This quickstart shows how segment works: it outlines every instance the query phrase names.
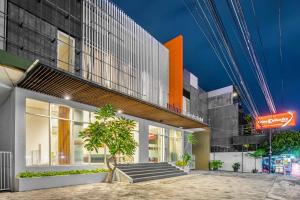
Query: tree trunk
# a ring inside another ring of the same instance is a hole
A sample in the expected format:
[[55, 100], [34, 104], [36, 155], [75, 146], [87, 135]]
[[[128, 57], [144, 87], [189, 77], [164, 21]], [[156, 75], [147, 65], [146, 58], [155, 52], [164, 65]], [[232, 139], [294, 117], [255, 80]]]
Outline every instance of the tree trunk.
[[[106, 179], [107, 184], [108, 183], [112, 183], [114, 174], [116, 168], [117, 162], [116, 163], [116, 158], [115, 156], [111, 156], [111, 158], [110, 156], [106, 162], [107, 166], [109, 170], [108, 175]], [[114, 162], [113, 166], [110, 165], [110, 160], [112, 160]]]

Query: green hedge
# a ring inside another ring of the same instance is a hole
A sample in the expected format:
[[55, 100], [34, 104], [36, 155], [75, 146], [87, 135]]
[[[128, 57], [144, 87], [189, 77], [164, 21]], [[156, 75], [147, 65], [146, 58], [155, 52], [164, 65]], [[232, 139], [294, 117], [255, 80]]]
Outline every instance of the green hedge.
[[22, 178], [42, 177], [53, 176], [73, 175], [80, 174], [91, 174], [103, 172], [108, 172], [108, 170], [106, 169], [102, 169], [98, 168], [100, 169], [88, 170], [78, 170], [60, 171], [53, 171], [35, 172], [30, 172], [28, 171], [19, 173], [17, 177]]

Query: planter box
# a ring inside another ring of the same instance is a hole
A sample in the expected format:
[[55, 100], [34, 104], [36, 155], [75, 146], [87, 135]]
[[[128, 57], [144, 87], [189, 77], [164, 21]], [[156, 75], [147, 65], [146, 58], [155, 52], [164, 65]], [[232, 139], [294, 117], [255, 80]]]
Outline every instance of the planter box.
[[89, 174], [68, 175], [62, 176], [37, 177], [33, 178], [17, 178], [16, 181], [15, 190], [18, 191], [23, 191], [41, 189], [69, 186], [75, 185], [86, 184], [95, 183], [99, 183], [104, 181], [107, 175], [106, 171], [101, 173]]

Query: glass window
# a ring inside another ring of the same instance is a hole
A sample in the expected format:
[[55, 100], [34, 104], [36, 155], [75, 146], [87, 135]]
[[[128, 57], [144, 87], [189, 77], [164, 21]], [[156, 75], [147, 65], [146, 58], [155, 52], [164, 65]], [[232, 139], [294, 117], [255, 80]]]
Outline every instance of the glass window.
[[74, 164], [85, 164], [90, 162], [89, 157], [89, 153], [84, 146], [84, 142], [82, 138], [79, 137], [79, 134], [83, 129], [88, 127], [88, 123], [74, 122], [73, 121], [73, 126], [72, 130], [73, 134], [72, 133], [73, 139], [73, 144]]
[[172, 162], [177, 162], [175, 161], [180, 160], [183, 154], [183, 141], [182, 132], [180, 131], [172, 130], [172, 128], [169, 132], [169, 161]]
[[35, 114], [49, 116], [49, 103], [41, 101], [30, 99], [26, 99], [26, 112], [31, 114]]
[[98, 148], [98, 154], [96, 151], [92, 151], [90, 154], [90, 162], [93, 163], [104, 163], [105, 161], [105, 156], [107, 160], [109, 156], [109, 154], [108, 149], [105, 147], [100, 147], [102, 148]]
[[70, 119], [70, 113], [71, 115], [70, 108], [65, 106], [53, 104], [51, 104], [51, 117], [66, 119]]
[[73, 66], [75, 65], [75, 39], [68, 35], [60, 31], [58, 31], [57, 38], [57, 67], [67, 71], [71, 71]]
[[57, 106], [55, 105], [50, 108], [57, 108], [59, 109], [53, 113], [56, 113], [59, 118], [52, 118], [51, 121], [51, 126], [52, 124], [51, 131], [51, 163], [55, 165], [66, 165], [71, 164], [71, 147], [70, 143], [71, 139], [70, 120], [68, 120], [68, 119], [70, 115], [70, 108], [65, 106]]
[[152, 162], [163, 162], [164, 160], [164, 155], [163, 157], [164, 149], [164, 129], [159, 127], [151, 126], [149, 126], [149, 133], [148, 137], [149, 141], [149, 161]]
[[49, 165], [49, 119], [48, 117], [40, 116], [36, 115], [26, 114], [26, 164], [27, 166], [38, 165]]
[[[46, 102], [30, 99], [26, 99], [26, 166], [39, 165], [63, 165], [99, 163], [104, 163], [106, 159], [110, 156], [109, 151], [107, 147], [103, 147], [99, 149], [98, 153], [87, 151], [84, 146], [84, 141], [79, 136], [80, 131], [88, 127], [89, 122], [95, 122], [95, 114], [87, 111], [73, 108], [63, 105], [51, 104]], [[156, 153], [163, 150], [163, 128], [153, 127], [154, 133], [159, 135], [157, 140], [152, 148], [156, 150], [153, 160], [158, 162], [162, 161], [162, 153]], [[129, 162], [138, 161], [138, 148], [135, 154], [132, 158], [120, 156], [120, 162]], [[137, 123], [133, 132], [135, 140], [138, 142], [139, 138], [139, 124]]]
[[96, 121], [95, 114], [94, 112], [89, 113], [91, 114], [91, 119], [90, 117], [91, 123], [94, 123]]
[[90, 122], [90, 113], [87, 111], [85, 111], [77, 109], [73, 109], [73, 121], [79, 122], [83, 122], [88, 123]]

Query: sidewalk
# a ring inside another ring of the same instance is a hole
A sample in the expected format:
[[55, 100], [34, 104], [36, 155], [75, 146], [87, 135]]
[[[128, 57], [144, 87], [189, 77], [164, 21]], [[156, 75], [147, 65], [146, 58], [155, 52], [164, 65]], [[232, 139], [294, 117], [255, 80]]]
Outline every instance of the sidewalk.
[[57, 188], [16, 193], [0, 193], [0, 200], [19, 200], [60, 199], [75, 200], [84, 199], [108, 199], [112, 200], [119, 199], [125, 200], [138, 199], [136, 200], [145, 199], [151, 200], [160, 199], [184, 199], [188, 200], [193, 199], [207, 199], [211, 200], [218, 199], [222, 200], [226, 199], [247, 200], [273, 199], [300, 200], [300, 180], [296, 178], [277, 175], [241, 173], [219, 172], [210, 172], [196, 171], [191, 174], [186, 176], [146, 182], [136, 184], [118, 183], [109, 184], [103, 183], [77, 186], [61, 188]]

